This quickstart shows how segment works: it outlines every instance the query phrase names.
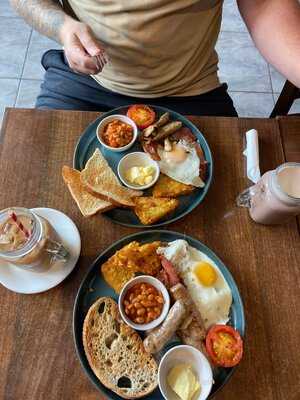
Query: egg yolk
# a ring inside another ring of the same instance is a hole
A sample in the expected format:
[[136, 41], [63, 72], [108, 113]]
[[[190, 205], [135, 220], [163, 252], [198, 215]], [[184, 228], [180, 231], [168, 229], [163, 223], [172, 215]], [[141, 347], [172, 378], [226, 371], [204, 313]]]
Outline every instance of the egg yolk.
[[187, 156], [187, 154], [184, 148], [178, 144], [174, 146], [173, 147], [172, 151], [163, 153], [165, 154], [165, 160], [170, 163], [181, 163], [186, 160]]
[[212, 286], [216, 281], [217, 279], [217, 274], [215, 270], [212, 266], [212, 265], [207, 262], [201, 262], [194, 268], [194, 273], [201, 284], [208, 287]]

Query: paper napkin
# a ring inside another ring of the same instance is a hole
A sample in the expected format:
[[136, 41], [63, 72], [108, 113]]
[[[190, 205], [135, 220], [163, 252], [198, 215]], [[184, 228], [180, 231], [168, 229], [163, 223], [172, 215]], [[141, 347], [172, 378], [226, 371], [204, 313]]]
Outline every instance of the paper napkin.
[[257, 131], [254, 129], [252, 129], [247, 132], [246, 133], [246, 148], [243, 153], [247, 158], [247, 175], [248, 179], [252, 181], [253, 183], [257, 183], [261, 176], [259, 165], [259, 154], [258, 135]]

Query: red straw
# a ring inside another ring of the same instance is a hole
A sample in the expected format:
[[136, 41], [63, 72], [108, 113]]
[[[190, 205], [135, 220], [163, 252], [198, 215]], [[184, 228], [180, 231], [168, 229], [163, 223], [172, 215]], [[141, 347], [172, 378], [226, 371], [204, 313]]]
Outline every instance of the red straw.
[[18, 220], [17, 216], [13, 211], [11, 214], [12, 221], [13, 220], [18, 227], [24, 234], [28, 239], [30, 236], [30, 234], [21, 222], [21, 221]]

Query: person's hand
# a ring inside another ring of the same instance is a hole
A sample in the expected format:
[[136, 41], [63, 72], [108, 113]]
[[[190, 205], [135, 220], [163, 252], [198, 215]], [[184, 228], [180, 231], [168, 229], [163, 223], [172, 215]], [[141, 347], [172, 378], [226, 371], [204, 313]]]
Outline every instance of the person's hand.
[[68, 17], [67, 16], [60, 32], [60, 37], [69, 66], [76, 72], [87, 74], [95, 74], [100, 73], [107, 61], [103, 47], [95, 37], [91, 29], [85, 24]]

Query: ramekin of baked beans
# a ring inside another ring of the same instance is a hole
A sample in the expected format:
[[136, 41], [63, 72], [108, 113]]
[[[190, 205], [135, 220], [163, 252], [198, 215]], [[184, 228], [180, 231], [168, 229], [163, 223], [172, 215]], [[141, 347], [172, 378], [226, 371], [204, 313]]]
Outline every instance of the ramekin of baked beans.
[[102, 138], [107, 145], [111, 147], [118, 148], [123, 147], [130, 143], [133, 138], [133, 130], [132, 126], [118, 119], [114, 119], [106, 125], [102, 134]]
[[170, 300], [168, 292], [164, 285], [158, 280], [150, 276], [141, 276], [134, 278], [125, 285], [122, 290], [119, 299], [119, 307], [121, 315], [126, 323], [135, 329], [140, 330], [146, 330], [151, 329], [159, 325], [166, 318], [170, 304]]
[[137, 126], [131, 119], [124, 115], [114, 114], [116, 115], [111, 115], [101, 120], [97, 128], [97, 137], [100, 143], [106, 148], [114, 152], [121, 152], [129, 149], [134, 143], [137, 138], [138, 132]]

